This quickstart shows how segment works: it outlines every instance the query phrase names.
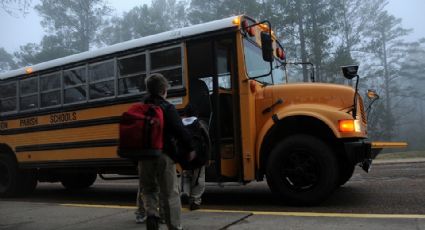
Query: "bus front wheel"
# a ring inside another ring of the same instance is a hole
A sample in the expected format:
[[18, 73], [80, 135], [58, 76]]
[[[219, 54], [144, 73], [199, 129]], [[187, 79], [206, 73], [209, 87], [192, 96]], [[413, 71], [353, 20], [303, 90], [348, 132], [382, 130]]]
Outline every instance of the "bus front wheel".
[[37, 184], [37, 176], [36, 171], [32, 170], [19, 170], [16, 160], [12, 156], [8, 154], [0, 154], [0, 197], [8, 197], [24, 195], [31, 193], [36, 188]]
[[83, 173], [71, 173], [62, 175], [60, 180], [63, 186], [67, 189], [82, 189], [90, 187], [95, 181], [98, 175], [94, 172], [85, 172]]
[[350, 164], [346, 163], [347, 164], [341, 163], [340, 162], [341, 167], [340, 168], [340, 176], [338, 180], [338, 186], [341, 186], [345, 184], [350, 180], [353, 175], [355, 170], [355, 166], [354, 164]]
[[286, 138], [275, 146], [270, 154], [267, 165], [266, 174], [267, 182], [272, 192], [277, 195], [280, 199], [289, 204], [296, 205], [311, 205], [318, 204], [331, 194], [337, 185], [338, 175], [338, 162], [331, 148], [323, 141], [311, 135], [298, 134]]

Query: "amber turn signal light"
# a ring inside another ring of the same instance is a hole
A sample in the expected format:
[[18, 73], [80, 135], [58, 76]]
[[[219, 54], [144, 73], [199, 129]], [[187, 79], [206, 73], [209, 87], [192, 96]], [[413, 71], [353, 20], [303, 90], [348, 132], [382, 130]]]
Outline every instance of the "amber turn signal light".
[[342, 132], [353, 132], [357, 129], [355, 129], [355, 124], [354, 120], [340, 120], [339, 123], [339, 131]]

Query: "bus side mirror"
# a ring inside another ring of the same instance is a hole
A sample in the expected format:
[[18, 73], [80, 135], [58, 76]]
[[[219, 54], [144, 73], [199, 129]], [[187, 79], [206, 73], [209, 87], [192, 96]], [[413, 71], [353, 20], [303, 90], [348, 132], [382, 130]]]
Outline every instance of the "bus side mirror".
[[261, 32], [261, 38], [262, 52], [263, 60], [268, 62], [272, 62], [273, 60], [273, 54], [272, 39], [270, 34], [266, 32], [262, 31], [264, 32]]
[[359, 66], [353, 65], [349, 65], [351, 66], [341, 66], [344, 77], [350, 80], [353, 79], [353, 78], [358, 76], [357, 74]]

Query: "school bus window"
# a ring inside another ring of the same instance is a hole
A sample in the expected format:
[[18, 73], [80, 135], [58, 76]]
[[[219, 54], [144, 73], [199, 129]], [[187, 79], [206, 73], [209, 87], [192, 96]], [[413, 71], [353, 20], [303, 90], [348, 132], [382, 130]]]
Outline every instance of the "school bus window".
[[133, 74], [137, 74], [141, 72], [145, 72], [146, 70], [146, 55], [144, 54], [139, 54], [139, 55], [128, 57], [122, 58], [118, 60], [118, 70], [119, 76], [124, 76]]
[[138, 93], [144, 91], [145, 87], [144, 86], [144, 80], [146, 76], [146, 54], [140, 54], [134, 56], [122, 58], [117, 61], [118, 65], [118, 90], [119, 95], [127, 94], [132, 93]]
[[20, 92], [21, 96], [37, 93], [38, 89], [38, 79], [35, 77], [31, 77], [33, 78], [22, 80], [20, 82]]
[[16, 111], [17, 109], [17, 102], [16, 98], [17, 94], [17, 83], [15, 82], [8, 82], [10, 83], [6, 83], [0, 84], [0, 112], [3, 113], [7, 112]]
[[88, 65], [90, 66], [88, 68], [89, 82], [94, 82], [101, 81], [107, 79], [113, 79], [114, 77], [114, 62], [113, 60], [105, 62]]
[[107, 97], [114, 96], [114, 81], [112, 80], [110, 81], [108, 81], [96, 83], [94, 84], [90, 84], [89, 90], [90, 94], [90, 99], [97, 99]]
[[106, 62], [93, 64], [88, 67], [89, 79], [89, 99], [96, 99], [113, 96], [115, 92], [114, 81], [114, 61], [112, 60]]
[[60, 89], [60, 78], [61, 74], [60, 72], [56, 72], [56, 73], [49, 74], [40, 76], [40, 85], [41, 91], [46, 91], [51, 90]]
[[177, 68], [179, 69], [166, 70], [151, 72], [154, 73], [161, 73], [168, 81], [170, 85], [170, 87], [174, 88], [178, 87], [182, 85], [182, 70], [181, 68]]
[[65, 87], [72, 86], [74, 86], [82, 84], [86, 82], [86, 68], [84, 67], [78, 67], [78, 68], [67, 70], [66, 69], [63, 73], [64, 83]]
[[36, 77], [32, 77], [29, 79], [21, 80], [20, 83], [20, 110], [27, 110], [34, 109], [38, 108], [38, 78]]
[[181, 64], [181, 47], [176, 47], [169, 49], [165, 50], [155, 51], [151, 53], [151, 69], [157, 69], [167, 67], [176, 66], [180, 66]]
[[119, 94], [121, 95], [126, 94], [143, 92], [145, 88], [144, 84], [145, 74], [142, 74], [134, 76], [131, 77], [127, 77], [119, 79]]
[[86, 91], [85, 86], [77, 86], [79, 87], [75, 87], [67, 89], [64, 90], [64, 103], [72, 103], [84, 101], [86, 98]]
[[84, 66], [82, 67], [78, 67], [76, 68], [63, 71], [64, 91], [64, 103], [74, 103], [84, 101], [86, 100], [86, 78], [87, 80], [86, 67]]
[[182, 64], [181, 57], [182, 59], [181, 50], [181, 46], [174, 48], [156, 51], [154, 51], [150, 54], [151, 72], [154, 73], [161, 73], [166, 77], [170, 84], [171, 88], [177, 88], [183, 85], [182, 78], [182, 71], [181, 62]]
[[59, 72], [40, 76], [40, 86], [41, 90], [40, 95], [40, 107], [45, 108], [43, 107], [48, 107], [58, 105], [61, 103], [61, 85], [60, 81], [61, 73]]

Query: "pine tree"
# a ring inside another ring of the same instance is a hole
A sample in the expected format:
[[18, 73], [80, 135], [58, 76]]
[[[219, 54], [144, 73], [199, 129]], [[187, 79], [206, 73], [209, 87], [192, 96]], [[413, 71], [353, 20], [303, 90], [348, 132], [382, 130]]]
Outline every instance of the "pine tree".
[[4, 48], [0, 48], [0, 72], [4, 72], [18, 68], [14, 60], [12, 55], [7, 52]]
[[395, 98], [402, 92], [403, 84], [400, 84], [400, 64], [406, 54], [406, 44], [402, 42], [403, 37], [408, 34], [411, 30], [405, 29], [401, 26], [401, 19], [396, 18], [388, 13], [387, 11], [377, 12], [377, 20], [367, 28], [363, 34], [368, 38], [367, 46], [364, 47], [364, 51], [368, 52], [373, 54], [373, 59], [369, 60], [374, 71], [368, 74], [374, 74], [374, 78], [379, 77], [379, 81], [382, 91], [382, 97], [384, 105], [382, 113], [381, 112], [383, 118], [384, 138], [389, 140], [395, 135], [396, 125], [399, 118], [395, 113], [393, 108], [397, 106]]
[[124, 13], [122, 18], [118, 17], [115, 17], [108, 21], [108, 26], [103, 29], [101, 39], [102, 43], [109, 45], [154, 34], [186, 26], [188, 23], [186, 19], [185, 1], [167, 0], [153, 0], [150, 6], [146, 4], [135, 7], [128, 12]]
[[98, 37], [98, 33], [103, 26], [105, 21], [104, 16], [108, 15], [110, 11], [104, 0], [64, 0], [60, 1], [52, 0], [43, 0], [35, 8], [42, 17], [43, 19], [41, 23], [50, 36], [55, 36], [59, 39], [64, 38], [68, 39], [71, 48], [73, 52], [83, 52], [89, 50]]

